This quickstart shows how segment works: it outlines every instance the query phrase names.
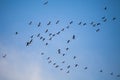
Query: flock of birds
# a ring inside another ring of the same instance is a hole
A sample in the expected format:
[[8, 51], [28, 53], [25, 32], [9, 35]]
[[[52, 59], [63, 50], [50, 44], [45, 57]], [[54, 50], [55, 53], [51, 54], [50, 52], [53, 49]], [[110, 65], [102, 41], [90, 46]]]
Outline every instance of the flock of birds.
[[[33, 41], [34, 38], [36, 37], [40, 40], [44, 42], [45, 42], [45, 46], [48, 46], [50, 41], [54, 39], [53, 38], [58, 36], [63, 32], [66, 30], [70, 30], [68, 29], [72, 26], [70, 25], [75, 23], [72, 21], [70, 21], [68, 25], [68, 26], [65, 27], [61, 29], [55, 33], [49, 32], [49, 29], [46, 29], [44, 32], [44, 34], [48, 34], [48, 38], [45, 37], [40, 34], [42, 33], [38, 33], [37, 36], [33, 35], [30, 36], [30, 40], [26, 42], [25, 46], [27, 47], [31, 45]], [[68, 74], [70, 73], [70, 70], [71, 66], [74, 66], [75, 68], [79, 67], [79, 64], [77, 63], [73, 65], [69, 65], [66, 66], [66, 68], [63, 68], [58, 64], [51, 59], [53, 58], [49, 56], [47, 57], [46, 58], [46, 59], [48, 63], [48, 64], [52, 64], [55, 68], [57, 68], [61, 71], [68, 69], [66, 70], [68, 71], [64, 71]], [[81, 21], [76, 24], [79, 26], [84, 26], [89, 25], [93, 27], [101, 26], [102, 23], [107, 22], [107, 17], [103, 16], [104, 17], [101, 17], [102, 22], [98, 22], [92, 21], [89, 23], [81, 22]], [[76, 39], [76, 35], [74, 33], [72, 36], [71, 34], [71, 39], [68, 39], [66, 42], [66, 44], [70, 44], [71, 42], [72, 41]], [[62, 49], [58, 48], [56, 53], [59, 55], [62, 55], [63, 57], [67, 55], [63, 52], [62, 53]], [[115, 75], [114, 73], [115, 72], [111, 72], [109, 73], [112, 77], [114, 74], [116, 77], [120, 77], [120, 74]], [[47, 26], [51, 25], [52, 21], [48, 21], [50, 22], [46, 23]], [[41, 23], [42, 24], [40, 21], [37, 25], [37, 27], [41, 27]], [[30, 21], [28, 24], [29, 26], [33, 24], [33, 21]], [[102, 73], [105, 71], [101, 69], [97, 70], [101, 73]], [[76, 60], [77, 56], [74, 55], [72, 58], [74, 60]], [[56, 20], [58, 21], [54, 22], [55, 24], [59, 24], [60, 20]], [[100, 28], [98, 28], [94, 31], [97, 32], [101, 31], [100, 30]], [[43, 3], [43, 5], [47, 5], [48, 3], [48, 1], [47, 1]], [[6, 58], [7, 54], [5, 54], [1, 56], [4, 58]], [[68, 61], [63, 60], [61, 63], [64, 64]], [[69, 51], [69, 46], [64, 49], [67, 51]], [[86, 66], [82, 69], [87, 70], [88, 68], [88, 66]], [[116, 17], [114, 17], [113, 16], [112, 21], [115, 21], [116, 19]], [[42, 57], [43, 55], [47, 55], [43, 52], [41, 52]], [[15, 35], [17, 35], [20, 33], [16, 32], [15, 31]], [[107, 8], [105, 5], [104, 10], [107, 10]], [[45, 41], [48, 40], [48, 42]]]

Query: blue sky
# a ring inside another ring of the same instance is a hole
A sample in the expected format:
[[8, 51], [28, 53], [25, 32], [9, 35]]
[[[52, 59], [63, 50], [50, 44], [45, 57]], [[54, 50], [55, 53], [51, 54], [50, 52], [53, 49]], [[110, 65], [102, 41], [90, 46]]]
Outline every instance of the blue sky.
[[[120, 80], [115, 76], [120, 73], [120, 35], [119, 37], [120, 31], [120, 7], [119, 9], [120, 1], [118, 0], [48, 0], [48, 5], [42, 5], [46, 0], [0, 0], [0, 80], [57, 80], [112, 80]], [[44, 33], [46, 29], [50, 30], [47, 32], [56, 33], [62, 29], [63, 27], [66, 31], [61, 32], [60, 35], [54, 37], [52, 41], [46, 40], [44, 42], [39, 40], [36, 36], [39, 33], [47, 39], [49, 38], [47, 34]], [[32, 44], [26, 48], [26, 43], [30, 38], [31, 35], [34, 35], [34, 39]], [[99, 26], [93, 27], [89, 24], [92, 22], [99, 22], [102, 24]], [[57, 69], [52, 65], [55, 61], [58, 65], [64, 69], [61, 72], [58, 67]], [[63, 56], [56, 53], [59, 48], [67, 55]], [[48, 61], [45, 59], [50, 55], [52, 62], [53, 60], [52, 64], [48, 64]], [[71, 65], [70, 72], [69, 74], [66, 74], [67, 69], [65, 68], [69, 65]], [[101, 19], [104, 15], [108, 20], [104, 23]], [[88, 24], [86, 26], [78, 25], [79, 22], [86, 23]], [[73, 64], [79, 64], [80, 67], [74, 68]], [[72, 37], [73, 33], [76, 37], [76, 39], [72, 41]], [[69, 39], [71, 39], [70, 45], [65, 42]], [[2, 58], [2, 54], [7, 54], [6, 58]], [[37, 26], [40, 21], [42, 26], [38, 28]], [[59, 24], [55, 24], [56, 20], [60, 20]], [[69, 47], [69, 51], [65, 51], [65, 47]], [[50, 20], [52, 22], [48, 27], [47, 24]], [[69, 29], [64, 28], [68, 25], [71, 27]], [[40, 55], [41, 51], [42, 52], [46, 53], [42, 56]], [[67, 62], [64, 64], [60, 64], [64, 60]], [[114, 74], [112, 77], [109, 72], [113, 72]], [[115, 21], [112, 20], [113, 17], [117, 17]], [[73, 56], [78, 56], [74, 61]], [[105, 6], [107, 6], [107, 10], [103, 10]], [[69, 25], [70, 21], [73, 21], [73, 24]], [[48, 46], [45, 46], [45, 42], [48, 42]], [[98, 72], [102, 68], [103, 73]], [[28, 25], [31, 20], [33, 24]], [[15, 35], [16, 30], [18, 33], [18, 35]], [[100, 31], [96, 32], [99, 27]], [[88, 69], [84, 70], [87, 65]]]

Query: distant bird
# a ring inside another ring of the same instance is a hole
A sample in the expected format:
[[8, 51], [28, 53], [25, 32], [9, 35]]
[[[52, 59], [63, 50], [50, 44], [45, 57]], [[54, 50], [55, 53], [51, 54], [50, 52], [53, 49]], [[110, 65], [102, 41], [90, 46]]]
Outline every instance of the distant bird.
[[1, 57], [6, 58], [7, 55], [5, 54]]
[[120, 75], [117, 75], [117, 77], [120, 77]]
[[49, 33], [49, 36], [53, 35], [51, 34], [53, 33]]
[[47, 25], [50, 25], [51, 23], [51, 21], [49, 21]]
[[60, 68], [61, 72], [63, 69], [64, 68]]
[[112, 21], [113, 19], [113, 21], [116, 20], [116, 17], [113, 17]]
[[107, 20], [108, 19], [104, 19], [103, 22], [106, 22]]
[[53, 63], [53, 65], [56, 65], [56, 63]]
[[46, 43], [46, 47], [48, 44], [49, 43]]
[[40, 32], [37, 36], [38, 38], [40, 36]]
[[70, 71], [65, 72], [68, 73], [70, 73]]
[[27, 41], [26, 46], [29, 46], [30, 42], [28, 42]]
[[56, 34], [51, 35], [54, 37], [55, 35]]
[[56, 24], [60, 23], [59, 22], [59, 20], [57, 20]]
[[71, 41], [69, 40], [66, 42], [69, 43]]
[[113, 75], [113, 72], [111, 72], [110, 75]]
[[95, 23], [93, 21], [89, 24], [93, 25]]
[[93, 27], [96, 27], [96, 24], [93, 24]]
[[41, 35], [40, 39], [44, 38], [42, 37]]
[[60, 65], [56, 65], [55, 68], [58, 68], [59, 66]]
[[65, 27], [68, 29], [69, 29], [69, 26]]
[[46, 29], [45, 33], [49, 32], [48, 31], [48, 29]]
[[58, 49], [58, 54], [62, 53], [61, 52], [61, 49]]
[[101, 24], [102, 23], [97, 23], [97, 26]]
[[43, 5], [47, 5], [48, 3], [48, 1], [47, 1], [43, 3]]
[[78, 64], [75, 64], [75, 67], [78, 67]]
[[67, 68], [68, 70], [70, 67], [70, 65], [68, 65]]
[[45, 39], [44, 37], [42, 41], [45, 41]]
[[83, 25], [87, 25], [87, 23], [83, 23]]
[[71, 20], [69, 24], [72, 24], [74, 22], [72, 21]]
[[74, 56], [73, 59], [76, 59], [76, 56]]
[[60, 31], [64, 31], [64, 27], [63, 29]]
[[49, 57], [46, 59], [49, 60], [51, 58]]
[[88, 67], [85, 67], [84, 70], [88, 69]]
[[100, 30], [101, 29], [97, 29], [96, 32], [99, 32]]
[[100, 70], [100, 72], [103, 72], [103, 70]]
[[79, 22], [78, 25], [81, 25], [82, 23], [83, 22]]
[[55, 34], [59, 35], [60, 33], [60, 31]]
[[32, 34], [30, 38], [33, 38], [34, 34], [33, 36]]
[[44, 55], [43, 51], [41, 54], [42, 55]]
[[50, 37], [49, 40], [52, 40], [52, 37]]
[[32, 38], [29, 43], [31, 44], [33, 40]]
[[62, 55], [65, 56], [65, 54]]
[[107, 10], [107, 7], [105, 5], [104, 10]]
[[70, 49], [67, 47], [66, 50], [67, 51]]
[[41, 23], [42, 22], [39, 22], [38, 27], [40, 27]]
[[75, 35], [74, 36], [73, 34], [72, 39], [75, 39]]
[[103, 16], [102, 19], [105, 19], [107, 17]]
[[51, 61], [51, 60], [47, 62], [49, 63], [53, 62]]
[[16, 36], [18, 33], [19, 32], [15, 32]]
[[32, 23], [32, 21], [30, 21], [29, 24], [30, 26]]
[[65, 63], [65, 61], [62, 61], [62, 63]]

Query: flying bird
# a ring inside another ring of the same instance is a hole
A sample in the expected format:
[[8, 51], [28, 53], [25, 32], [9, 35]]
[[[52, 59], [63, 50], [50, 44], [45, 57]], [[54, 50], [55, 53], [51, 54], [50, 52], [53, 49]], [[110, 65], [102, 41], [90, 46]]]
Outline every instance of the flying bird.
[[51, 61], [51, 60], [47, 62], [49, 63], [53, 62]]
[[66, 50], [67, 51], [70, 49], [67, 47]]
[[55, 68], [58, 68], [59, 66], [60, 65], [56, 65]]
[[78, 25], [81, 25], [82, 23], [83, 22], [79, 22]]
[[18, 33], [19, 32], [15, 32], [16, 36]]
[[73, 35], [72, 39], [75, 39], [75, 35]]
[[74, 22], [72, 21], [71, 20], [69, 24], [72, 24]]
[[65, 27], [68, 29], [69, 29], [69, 26]]
[[101, 29], [97, 29], [96, 32], [99, 32], [100, 30]]
[[53, 63], [53, 65], [56, 65], [56, 63]]
[[113, 72], [111, 72], [110, 75], [113, 75]]
[[47, 25], [50, 25], [51, 23], [51, 21], [49, 21]]
[[30, 21], [29, 24], [30, 26], [32, 23], [32, 21]]
[[66, 42], [69, 43], [71, 41], [69, 40]]
[[7, 55], [5, 54], [1, 57], [6, 58]]
[[68, 73], [70, 73], [70, 71], [65, 72]]
[[40, 21], [38, 24], [38, 27], [40, 27], [41, 23]]
[[117, 77], [120, 77], [120, 75], [117, 75]]
[[100, 72], [103, 72], [103, 70], [100, 70]]
[[75, 64], [75, 67], [78, 67], [78, 64]]
[[59, 22], [59, 20], [57, 20], [56, 23], [57, 25]]
[[61, 49], [58, 49], [58, 54], [62, 53], [61, 52]]
[[48, 31], [48, 29], [46, 29], [45, 33], [49, 32]]
[[113, 21], [116, 20], [116, 17], [113, 17], [112, 21], [113, 19]]
[[41, 54], [42, 55], [44, 55], [43, 51]]
[[88, 69], [88, 67], [85, 67], [84, 70]]
[[62, 55], [65, 56], [65, 54]]
[[76, 56], [74, 56], [73, 59], [76, 59]]
[[60, 31], [64, 31], [64, 27], [63, 29]]
[[40, 32], [37, 36], [38, 38], [40, 36]]
[[49, 43], [46, 43], [46, 47], [48, 44]]
[[47, 5], [48, 3], [48, 1], [47, 1], [43, 3], [43, 5]]
[[84, 23], [83, 26], [87, 25], [87, 23]]
[[107, 7], [105, 5], [104, 10], [107, 10]]
[[70, 67], [70, 65], [68, 65], [67, 68], [68, 70]]
[[65, 61], [62, 61], [62, 63], [65, 63]]

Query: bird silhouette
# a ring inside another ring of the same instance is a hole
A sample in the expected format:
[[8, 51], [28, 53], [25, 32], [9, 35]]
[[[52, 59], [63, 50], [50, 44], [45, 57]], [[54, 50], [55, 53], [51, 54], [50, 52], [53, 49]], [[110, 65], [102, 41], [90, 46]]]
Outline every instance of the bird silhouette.
[[53, 62], [51, 61], [51, 60], [47, 62], [49, 63]]
[[30, 21], [29, 24], [30, 26], [32, 23], [32, 21]]
[[82, 23], [83, 22], [79, 22], [78, 25], [81, 25]]
[[67, 51], [70, 49], [67, 47], [66, 50]]
[[62, 53], [61, 52], [61, 49], [58, 49], [58, 54]]
[[113, 21], [116, 20], [116, 17], [113, 17], [112, 21], [113, 19]]
[[19, 32], [15, 32], [16, 36], [18, 33]]
[[53, 65], [56, 65], [56, 63], [53, 63]]
[[72, 21], [71, 20], [69, 24], [72, 24], [74, 22]]
[[117, 75], [117, 77], [120, 77], [120, 75]]
[[73, 34], [72, 39], [75, 39], [75, 35], [74, 36]]
[[67, 68], [68, 70], [70, 67], [70, 65], [68, 65]]
[[66, 42], [69, 43], [71, 41], [69, 40]]
[[75, 67], [78, 67], [78, 64], [75, 64]]
[[58, 68], [59, 66], [60, 65], [56, 65], [55, 68]]
[[41, 23], [40, 21], [38, 24], [38, 27], [40, 27]]
[[100, 30], [101, 29], [97, 29], [96, 32], [99, 32]]
[[1, 57], [6, 58], [7, 55], [5, 54]]
[[49, 43], [44, 44], [47, 46], [48, 44]]
[[43, 3], [43, 5], [47, 5], [48, 3], [48, 1], [47, 1]]
[[105, 5], [104, 10], [107, 10], [107, 7]]
[[69, 29], [69, 26], [65, 27], [68, 29]]
[[44, 55], [43, 51], [41, 54], [42, 55]]
[[65, 63], [65, 61], [62, 61], [62, 63]]
[[83, 23], [83, 26], [87, 25], [87, 23]]
[[63, 31], [64, 31], [64, 27], [63, 29], [60, 30]]
[[46, 29], [45, 33], [49, 32], [48, 31], [48, 29]]
[[100, 70], [100, 72], [103, 72], [103, 70]]
[[65, 54], [62, 55], [65, 56]]
[[57, 25], [59, 22], [59, 20], [57, 20], [56, 23]]
[[84, 70], [88, 69], [88, 67], [85, 67]]
[[66, 73], [70, 73], [69, 69]]
[[40, 36], [40, 32], [37, 36], [38, 38]]
[[113, 75], [113, 72], [111, 72], [110, 75]]
[[73, 59], [76, 59], [76, 56], [74, 56]]
[[51, 24], [51, 21], [50, 21], [46, 24], [49, 25]]

